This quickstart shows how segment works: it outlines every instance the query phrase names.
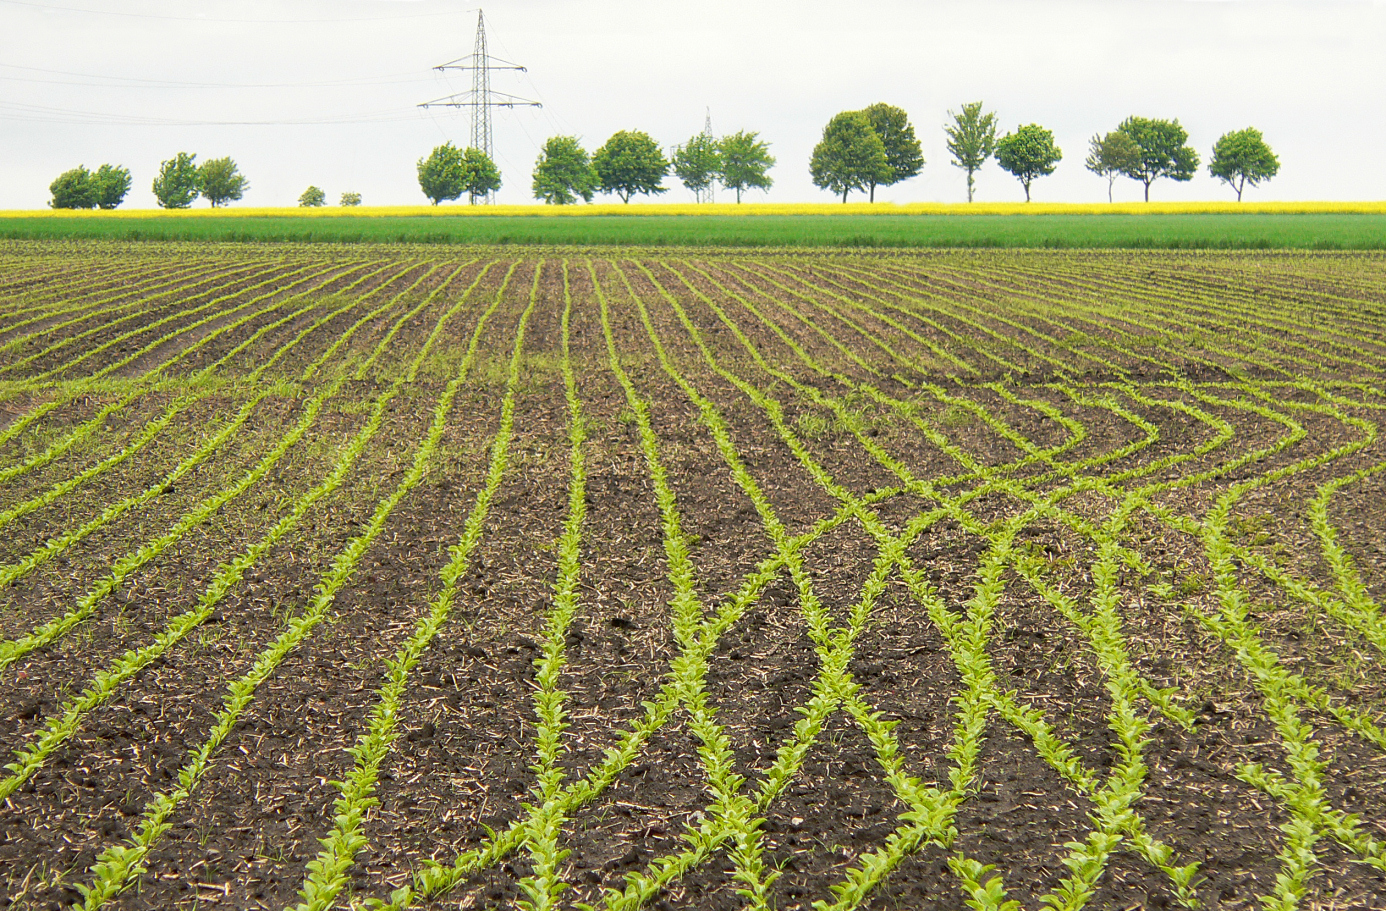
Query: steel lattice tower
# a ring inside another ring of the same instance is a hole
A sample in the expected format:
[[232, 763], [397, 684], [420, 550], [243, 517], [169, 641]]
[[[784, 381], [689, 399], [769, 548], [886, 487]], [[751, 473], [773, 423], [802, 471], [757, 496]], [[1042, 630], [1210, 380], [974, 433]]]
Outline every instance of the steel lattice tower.
[[485, 102], [491, 98], [489, 56], [488, 54], [483, 12], [478, 9], [478, 22], [472, 59], [479, 62], [472, 70], [472, 97], [478, 99], [482, 99], [483, 103], [474, 106], [472, 110], [471, 127], [471, 145], [481, 150], [494, 160], [493, 153], [493, 136], [490, 113], [490, 104]]
[[[703, 134], [709, 141], [713, 139], [712, 123], [710, 113], [710, 106], [706, 108], [705, 124]], [[700, 200], [710, 203], [715, 203], [715, 180], [711, 180], [704, 192], [704, 199]]]
[[[489, 56], [483, 11], [479, 10], [473, 54], [433, 67], [437, 71], [460, 70], [472, 72], [472, 89], [468, 92], [455, 94], [420, 104], [421, 108], [436, 107], [471, 108], [470, 146], [481, 151], [494, 162], [495, 158], [491, 112], [493, 107], [542, 107], [541, 103], [505, 93], [494, 92], [491, 87], [491, 71], [496, 69], [526, 72], [526, 67]], [[494, 203], [494, 193], [488, 193], [485, 202]]]

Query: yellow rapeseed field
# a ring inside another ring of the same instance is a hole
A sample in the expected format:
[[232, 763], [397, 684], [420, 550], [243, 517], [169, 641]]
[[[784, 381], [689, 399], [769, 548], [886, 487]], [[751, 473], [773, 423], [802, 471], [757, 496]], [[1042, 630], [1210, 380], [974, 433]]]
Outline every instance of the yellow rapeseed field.
[[153, 209], [91, 210], [0, 210], [0, 218], [194, 218], [288, 216], [311, 218], [399, 216], [535, 216], [578, 217], [598, 215], [639, 216], [677, 216], [700, 215], [739, 216], [839, 215], [1118, 215], [1259, 214], [1386, 214], [1386, 201], [1346, 202], [1174, 202], [1102, 204], [1050, 203], [922, 203], [900, 204], [887, 203], [705, 204], [657, 203], [575, 205], [571, 206], [525, 205], [470, 206], [465, 204], [438, 206], [316, 207], [232, 207], [175, 210]]

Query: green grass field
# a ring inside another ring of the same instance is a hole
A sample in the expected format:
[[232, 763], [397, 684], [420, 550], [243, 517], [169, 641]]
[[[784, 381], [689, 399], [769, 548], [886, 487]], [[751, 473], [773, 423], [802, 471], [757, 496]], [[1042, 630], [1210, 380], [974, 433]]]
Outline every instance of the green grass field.
[[92, 239], [143, 241], [346, 242], [558, 245], [820, 247], [896, 247], [1377, 250], [1386, 249], [1386, 214], [1179, 214], [967, 215], [760, 215], [753, 217], [679, 215], [550, 217], [528, 216], [369, 215], [310, 219], [287, 214], [198, 218], [182, 216], [49, 218], [0, 217], [0, 238], [23, 240]]

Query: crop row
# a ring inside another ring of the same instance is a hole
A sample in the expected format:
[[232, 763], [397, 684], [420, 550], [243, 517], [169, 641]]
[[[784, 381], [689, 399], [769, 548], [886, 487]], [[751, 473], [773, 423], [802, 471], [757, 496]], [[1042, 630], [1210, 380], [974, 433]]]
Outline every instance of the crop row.
[[[230, 403], [225, 420], [187, 435], [182, 459], [0, 569], [1, 593], [65, 554], [110, 554], [79, 597], [0, 646], [0, 676], [13, 689], [36, 657], [88, 648], [73, 634], [112, 612], [111, 595], [241, 499], [268, 485], [290, 452], [332, 439], [319, 472], [279, 499], [258, 533], [197, 584], [194, 602], [75, 682], [58, 707], [27, 727], [0, 789], [12, 814], [40, 806], [72, 749], [105, 749], [77, 735], [157, 664], [175, 663], [254, 569], [281, 559], [297, 537], [324, 533], [314, 515], [350, 489], [356, 518], [319, 568], [313, 597], [266, 620], [268, 634], [195, 701], [208, 708], [168, 784], [146, 783], [133, 818], [66, 860], [85, 908], [121, 903], [159, 877], [158, 849], [193, 811], [267, 680], [302, 673], [293, 656], [339, 613], [368, 556], [409, 530], [397, 522], [429, 479], [476, 473], [450, 549], [421, 601], [399, 605], [403, 634], [374, 644], [364, 694], [323, 694], [355, 707], [350, 737], [331, 798], [277, 901], [296, 908], [427, 905], [502, 875], [524, 908], [567, 907], [572, 889], [597, 908], [632, 909], [704, 887], [753, 909], [790, 905], [793, 870], [812, 867], [819, 908], [863, 908], [927, 879], [942, 906], [1079, 908], [1117, 903], [1133, 868], [1149, 890], [1185, 907], [1214, 906], [1237, 879], [1223, 856], [1264, 856], [1247, 899], [1275, 909], [1310, 906], [1335, 890], [1367, 902], [1386, 867], [1379, 798], [1351, 796], [1343, 763], [1386, 748], [1372, 681], [1386, 656], [1379, 569], [1358, 528], [1340, 524], [1344, 503], [1367, 509], [1386, 466], [1380, 435], [1386, 284], [1371, 265], [1290, 260], [1250, 266], [1127, 256], [1104, 260], [1035, 256], [806, 259], [686, 256], [298, 264], [227, 294], [165, 309], [145, 327], [123, 329], [133, 297], [55, 321], [67, 357], [10, 389], [25, 406], [0, 439], [16, 446], [43, 430], [56, 441], [0, 467], [7, 489], [41, 475], [44, 482], [1, 504], [0, 524], [41, 527], [80, 491], [99, 489], [212, 397]], [[420, 724], [418, 667], [497, 606], [470, 584], [486, 536], [508, 519], [506, 492], [534, 468], [527, 452], [547, 432], [567, 454], [566, 510], [554, 549], [548, 599], [527, 613], [534, 650], [530, 683], [506, 695], [525, 716], [526, 788], [483, 838], [461, 843], [438, 834], [423, 855], [377, 824], [382, 782]], [[668, 647], [642, 667], [644, 697], [594, 763], [579, 765], [572, 679], [588, 653], [574, 650], [602, 592], [622, 587], [593, 557], [592, 510], [620, 449], [637, 465], [652, 514]], [[782, 587], [811, 659], [805, 687], [785, 697], [790, 725], [759, 732], [771, 748], [758, 763], [737, 751], [738, 706], [714, 695], [728, 640]], [[577, 836], [674, 736], [684, 743], [698, 800], [630, 868], [589, 878], [570, 861]], [[780, 810], [847, 729], [861, 738], [888, 822], [865, 845], [825, 862], [832, 835], [787, 842]], [[1214, 827], [1215, 851], [1157, 813], [1176, 779], [1165, 749], [1206, 742], [1211, 680], [1240, 694], [1231, 713], [1262, 737], [1202, 784], [1234, 789], [1256, 825]], [[948, 711], [933, 755], [902, 727], [905, 695], [867, 684], [863, 657], [887, 612], [904, 606], [931, 630], [948, 672], [932, 684]], [[995, 748], [1022, 742], [1053, 778], [1045, 807], [1078, 809], [1061, 842], [987, 843], [977, 807], [1020, 754]], [[1017, 604], [1042, 616], [1097, 694], [1086, 708], [1053, 699], [1010, 671]], [[757, 526], [753, 566], [715, 590], [705, 576], [719, 542], [698, 479], [718, 475]], [[287, 394], [295, 408], [258, 456], [172, 513], [159, 502]], [[1152, 615], [1215, 655], [1181, 651], [1167, 668], [1147, 645]], [[445, 440], [462, 431], [486, 438], [484, 465], [458, 467]], [[526, 407], [549, 395], [562, 404], [563, 427], [540, 426]], [[362, 487], [389, 445], [404, 446], [400, 470]], [[401, 403], [425, 421], [413, 438], [390, 439]], [[944, 574], [927, 553], [954, 540], [966, 564]], [[1352, 788], [1373, 793], [1386, 781], [1369, 762]], [[113, 436], [107, 422], [138, 406], [127, 435]], [[325, 416], [356, 414], [349, 433], [326, 430]], [[846, 597], [830, 566], [857, 565]], [[1268, 501], [1283, 503], [1283, 521], [1264, 524]], [[1036, 855], [1046, 873], [1036, 881], [1020, 861]], [[1343, 677], [1340, 644], [1358, 664]], [[158, 528], [130, 540], [110, 530]]]

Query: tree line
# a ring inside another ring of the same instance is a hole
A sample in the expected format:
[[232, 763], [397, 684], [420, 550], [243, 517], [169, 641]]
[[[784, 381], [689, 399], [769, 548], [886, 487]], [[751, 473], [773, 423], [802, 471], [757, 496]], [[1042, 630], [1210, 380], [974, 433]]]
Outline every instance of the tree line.
[[[768, 190], [774, 183], [768, 172], [777, 162], [757, 132], [743, 131], [717, 138], [704, 131], [668, 152], [644, 131], [618, 131], [590, 156], [576, 136], [553, 136], [544, 143], [532, 173], [533, 197], [553, 206], [592, 200], [597, 193], [611, 194], [628, 203], [633, 196], [667, 193], [664, 181], [671, 173], [702, 202], [712, 199], [717, 186], [735, 193], [738, 204], [748, 190]], [[845, 204], [851, 192], [864, 192], [873, 203], [875, 191], [919, 175], [925, 164], [920, 143], [905, 110], [879, 102], [861, 110], [840, 112], [829, 120], [812, 154], [808, 168], [814, 185], [841, 197]], [[968, 203], [974, 201], [977, 173], [992, 160], [1021, 182], [1028, 203], [1034, 181], [1054, 173], [1063, 157], [1051, 131], [1032, 122], [998, 138], [998, 117], [979, 101], [961, 105], [944, 126], [950, 163], [965, 172]], [[1116, 179], [1126, 177], [1141, 183], [1148, 203], [1152, 184], [1161, 179], [1188, 181], [1197, 173], [1201, 161], [1179, 121], [1130, 116], [1111, 131], [1091, 138], [1084, 167], [1107, 180], [1110, 203]], [[197, 164], [196, 156], [181, 152], [163, 163], [151, 187], [161, 208], [188, 208], [200, 195], [216, 207], [241, 199], [250, 185], [229, 156]], [[502, 172], [484, 151], [444, 143], [416, 163], [420, 190], [434, 205], [466, 195], [473, 204], [502, 188]], [[1208, 172], [1232, 188], [1240, 201], [1246, 186], [1255, 187], [1277, 175], [1280, 161], [1256, 128], [1224, 133], [1213, 146]], [[116, 208], [132, 186], [130, 171], [105, 163], [93, 172], [82, 166], [62, 173], [50, 186], [50, 207], [67, 209]], [[312, 185], [299, 198], [300, 207], [326, 206], [326, 192]], [[360, 205], [360, 194], [344, 192], [339, 205]]]
[[[535, 198], [548, 204], [567, 205], [582, 200], [590, 203], [598, 192], [617, 196], [626, 204], [637, 194], [649, 195], [668, 192], [662, 181], [672, 172], [701, 200], [709, 197], [716, 183], [736, 193], [738, 203], [746, 190], [771, 188], [773, 181], [767, 174], [776, 161], [756, 132], [741, 132], [718, 138], [705, 133], [694, 136], [667, 155], [657, 142], [643, 131], [618, 131], [590, 155], [576, 136], [551, 136], [542, 147], [532, 174], [531, 190]], [[501, 174], [492, 161], [476, 148], [458, 149], [449, 142], [435, 148], [417, 167], [421, 190], [435, 204], [467, 195], [473, 203], [501, 187]]]
[[[299, 198], [298, 207], [321, 207], [327, 205], [327, 196], [325, 191], [314, 185], [310, 185]], [[361, 205], [361, 194], [351, 191], [346, 191], [340, 195], [338, 205], [342, 207], [351, 207]]]
[[[187, 208], [200, 196], [208, 199], [214, 208], [242, 198], [249, 184], [230, 157], [209, 160], [199, 165], [194, 154], [179, 152], [171, 159], [162, 162], [151, 189], [162, 208], [178, 209]], [[50, 186], [50, 207], [57, 209], [113, 209], [120, 205], [132, 186], [131, 173], [126, 167], [104, 164], [93, 172], [81, 166], [62, 173]]]
[[[187, 209], [200, 197], [207, 199], [214, 208], [242, 199], [250, 184], [231, 157], [213, 159], [197, 164], [197, 154], [179, 152], [173, 158], [163, 161], [151, 187], [159, 206], [168, 209]], [[51, 199], [48, 206], [57, 209], [114, 209], [122, 203], [132, 185], [130, 170], [124, 167], [104, 164], [94, 172], [81, 166], [62, 173], [50, 186]], [[299, 206], [321, 206], [326, 204], [325, 192], [311, 185], [300, 197]], [[360, 193], [344, 192], [339, 204], [343, 206], [361, 205]]]
[[[890, 185], [918, 174], [924, 165], [920, 145], [903, 109], [878, 103], [866, 109], [839, 113], [828, 122], [809, 162], [813, 184], [841, 196], [844, 204], [851, 191], [867, 192], [872, 202], [877, 185]], [[950, 120], [944, 128], [951, 164], [965, 171], [968, 203], [974, 200], [976, 173], [994, 158], [997, 164], [1020, 181], [1029, 203], [1033, 181], [1053, 173], [1063, 157], [1051, 131], [1037, 124], [1024, 125], [998, 138], [998, 115], [984, 110], [983, 102], [972, 102], [948, 112]], [[1178, 121], [1131, 116], [1106, 135], [1093, 136], [1085, 164], [1089, 171], [1108, 179], [1109, 203], [1116, 178], [1124, 176], [1142, 183], [1147, 203], [1152, 183], [1163, 178], [1188, 182], [1197, 172], [1200, 161], [1197, 151], [1187, 144], [1188, 134]], [[1255, 186], [1276, 176], [1280, 162], [1257, 129], [1249, 128], [1224, 134], [1214, 146], [1208, 172], [1234, 189], [1240, 202], [1245, 186]]]
[[[663, 181], [672, 172], [701, 202], [710, 199], [717, 183], [735, 192], [738, 204], [747, 189], [767, 189], [774, 183], [768, 172], [776, 161], [756, 131], [716, 138], [704, 132], [673, 148], [669, 158], [647, 133], [620, 130], [590, 156], [575, 136], [556, 136], [546, 142], [534, 167], [532, 189], [535, 198], [556, 206], [591, 200], [597, 192], [613, 194], [627, 204], [634, 195], [666, 193]], [[814, 185], [840, 196], [844, 204], [853, 191], [865, 192], [873, 203], [876, 187], [889, 186], [918, 175], [925, 164], [920, 143], [905, 110], [879, 102], [859, 111], [842, 111], [829, 121], [812, 153], [808, 169]], [[991, 160], [1020, 181], [1028, 203], [1035, 180], [1053, 174], [1063, 157], [1051, 131], [1033, 122], [998, 137], [998, 118], [979, 101], [960, 105], [944, 128], [951, 163], [965, 172], [968, 203], [974, 202], [977, 173]], [[1108, 180], [1109, 203], [1116, 178], [1124, 176], [1141, 183], [1148, 202], [1152, 183], [1162, 178], [1188, 182], [1196, 174], [1201, 161], [1179, 121], [1131, 116], [1106, 134], [1092, 137], [1085, 167]], [[502, 186], [498, 168], [477, 149], [460, 150], [447, 143], [418, 163], [420, 186], [434, 204], [468, 194], [473, 202]], [[1256, 186], [1278, 174], [1279, 161], [1258, 130], [1251, 128], [1224, 134], [1214, 146], [1208, 172], [1234, 189], [1240, 202], [1246, 186]]]

